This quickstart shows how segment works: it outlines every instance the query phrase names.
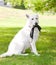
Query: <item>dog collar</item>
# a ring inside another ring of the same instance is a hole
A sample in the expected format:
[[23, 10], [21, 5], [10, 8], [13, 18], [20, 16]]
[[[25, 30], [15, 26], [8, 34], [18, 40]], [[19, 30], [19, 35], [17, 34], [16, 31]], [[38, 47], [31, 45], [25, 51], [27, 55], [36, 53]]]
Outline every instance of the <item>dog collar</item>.
[[41, 28], [36, 22], [35, 24], [31, 30], [30, 35], [30, 36], [33, 40], [34, 29], [37, 28], [38, 28], [39, 32], [41, 29]]

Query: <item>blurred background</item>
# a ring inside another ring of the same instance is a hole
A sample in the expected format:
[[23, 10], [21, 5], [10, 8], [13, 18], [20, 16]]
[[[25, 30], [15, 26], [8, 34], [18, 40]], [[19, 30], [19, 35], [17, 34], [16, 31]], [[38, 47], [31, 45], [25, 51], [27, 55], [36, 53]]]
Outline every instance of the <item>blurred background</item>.
[[[1, 27], [6, 26], [4, 27], [11, 26], [9, 27], [13, 26], [11, 27], [16, 26], [16, 27], [19, 26], [23, 26], [25, 23], [25, 14], [27, 14], [38, 13], [39, 15], [39, 19], [40, 23], [38, 23], [42, 26], [56, 26], [55, 21], [56, 23], [56, 0], [0, 0], [0, 21], [1, 19], [0, 27], [3, 26]], [[11, 23], [11, 21], [12, 21], [12, 22]], [[19, 22], [20, 22], [20, 23], [19, 24]], [[7, 26], [7, 24], [8, 24], [8, 25]]]

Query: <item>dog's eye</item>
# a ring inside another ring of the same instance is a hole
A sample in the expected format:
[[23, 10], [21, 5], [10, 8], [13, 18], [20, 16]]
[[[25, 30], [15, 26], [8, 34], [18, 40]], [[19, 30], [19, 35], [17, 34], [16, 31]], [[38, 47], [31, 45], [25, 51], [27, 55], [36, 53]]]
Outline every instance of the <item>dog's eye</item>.
[[34, 18], [31, 19], [34, 20]]
[[38, 19], [37, 17], [36, 19]]

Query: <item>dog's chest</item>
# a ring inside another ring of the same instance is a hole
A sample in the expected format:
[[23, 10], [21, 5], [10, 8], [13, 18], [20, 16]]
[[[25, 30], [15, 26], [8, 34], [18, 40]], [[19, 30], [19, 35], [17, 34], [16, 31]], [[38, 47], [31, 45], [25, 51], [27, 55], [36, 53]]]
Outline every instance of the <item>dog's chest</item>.
[[31, 29], [29, 28], [25, 28], [24, 30], [23, 28], [22, 34], [24, 39], [29, 39], [30, 35], [30, 33]]
[[[31, 37], [30, 34], [32, 29], [31, 28], [27, 28], [23, 31], [23, 35], [27, 40], [28, 38], [28, 42]], [[33, 39], [36, 39], [38, 37], [39, 33], [39, 32], [38, 28], [35, 28], [34, 31], [33, 35]]]
[[39, 35], [39, 31], [37, 27], [36, 29], [35, 27], [33, 35], [33, 39], [37, 40], [35, 39], [37, 39]]

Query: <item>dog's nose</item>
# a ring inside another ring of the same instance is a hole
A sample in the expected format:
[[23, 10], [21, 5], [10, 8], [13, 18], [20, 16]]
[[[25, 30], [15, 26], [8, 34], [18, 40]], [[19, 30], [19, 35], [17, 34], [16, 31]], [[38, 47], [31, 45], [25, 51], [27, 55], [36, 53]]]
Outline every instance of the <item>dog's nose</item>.
[[36, 25], [38, 25], [37, 21], [35, 24]]

